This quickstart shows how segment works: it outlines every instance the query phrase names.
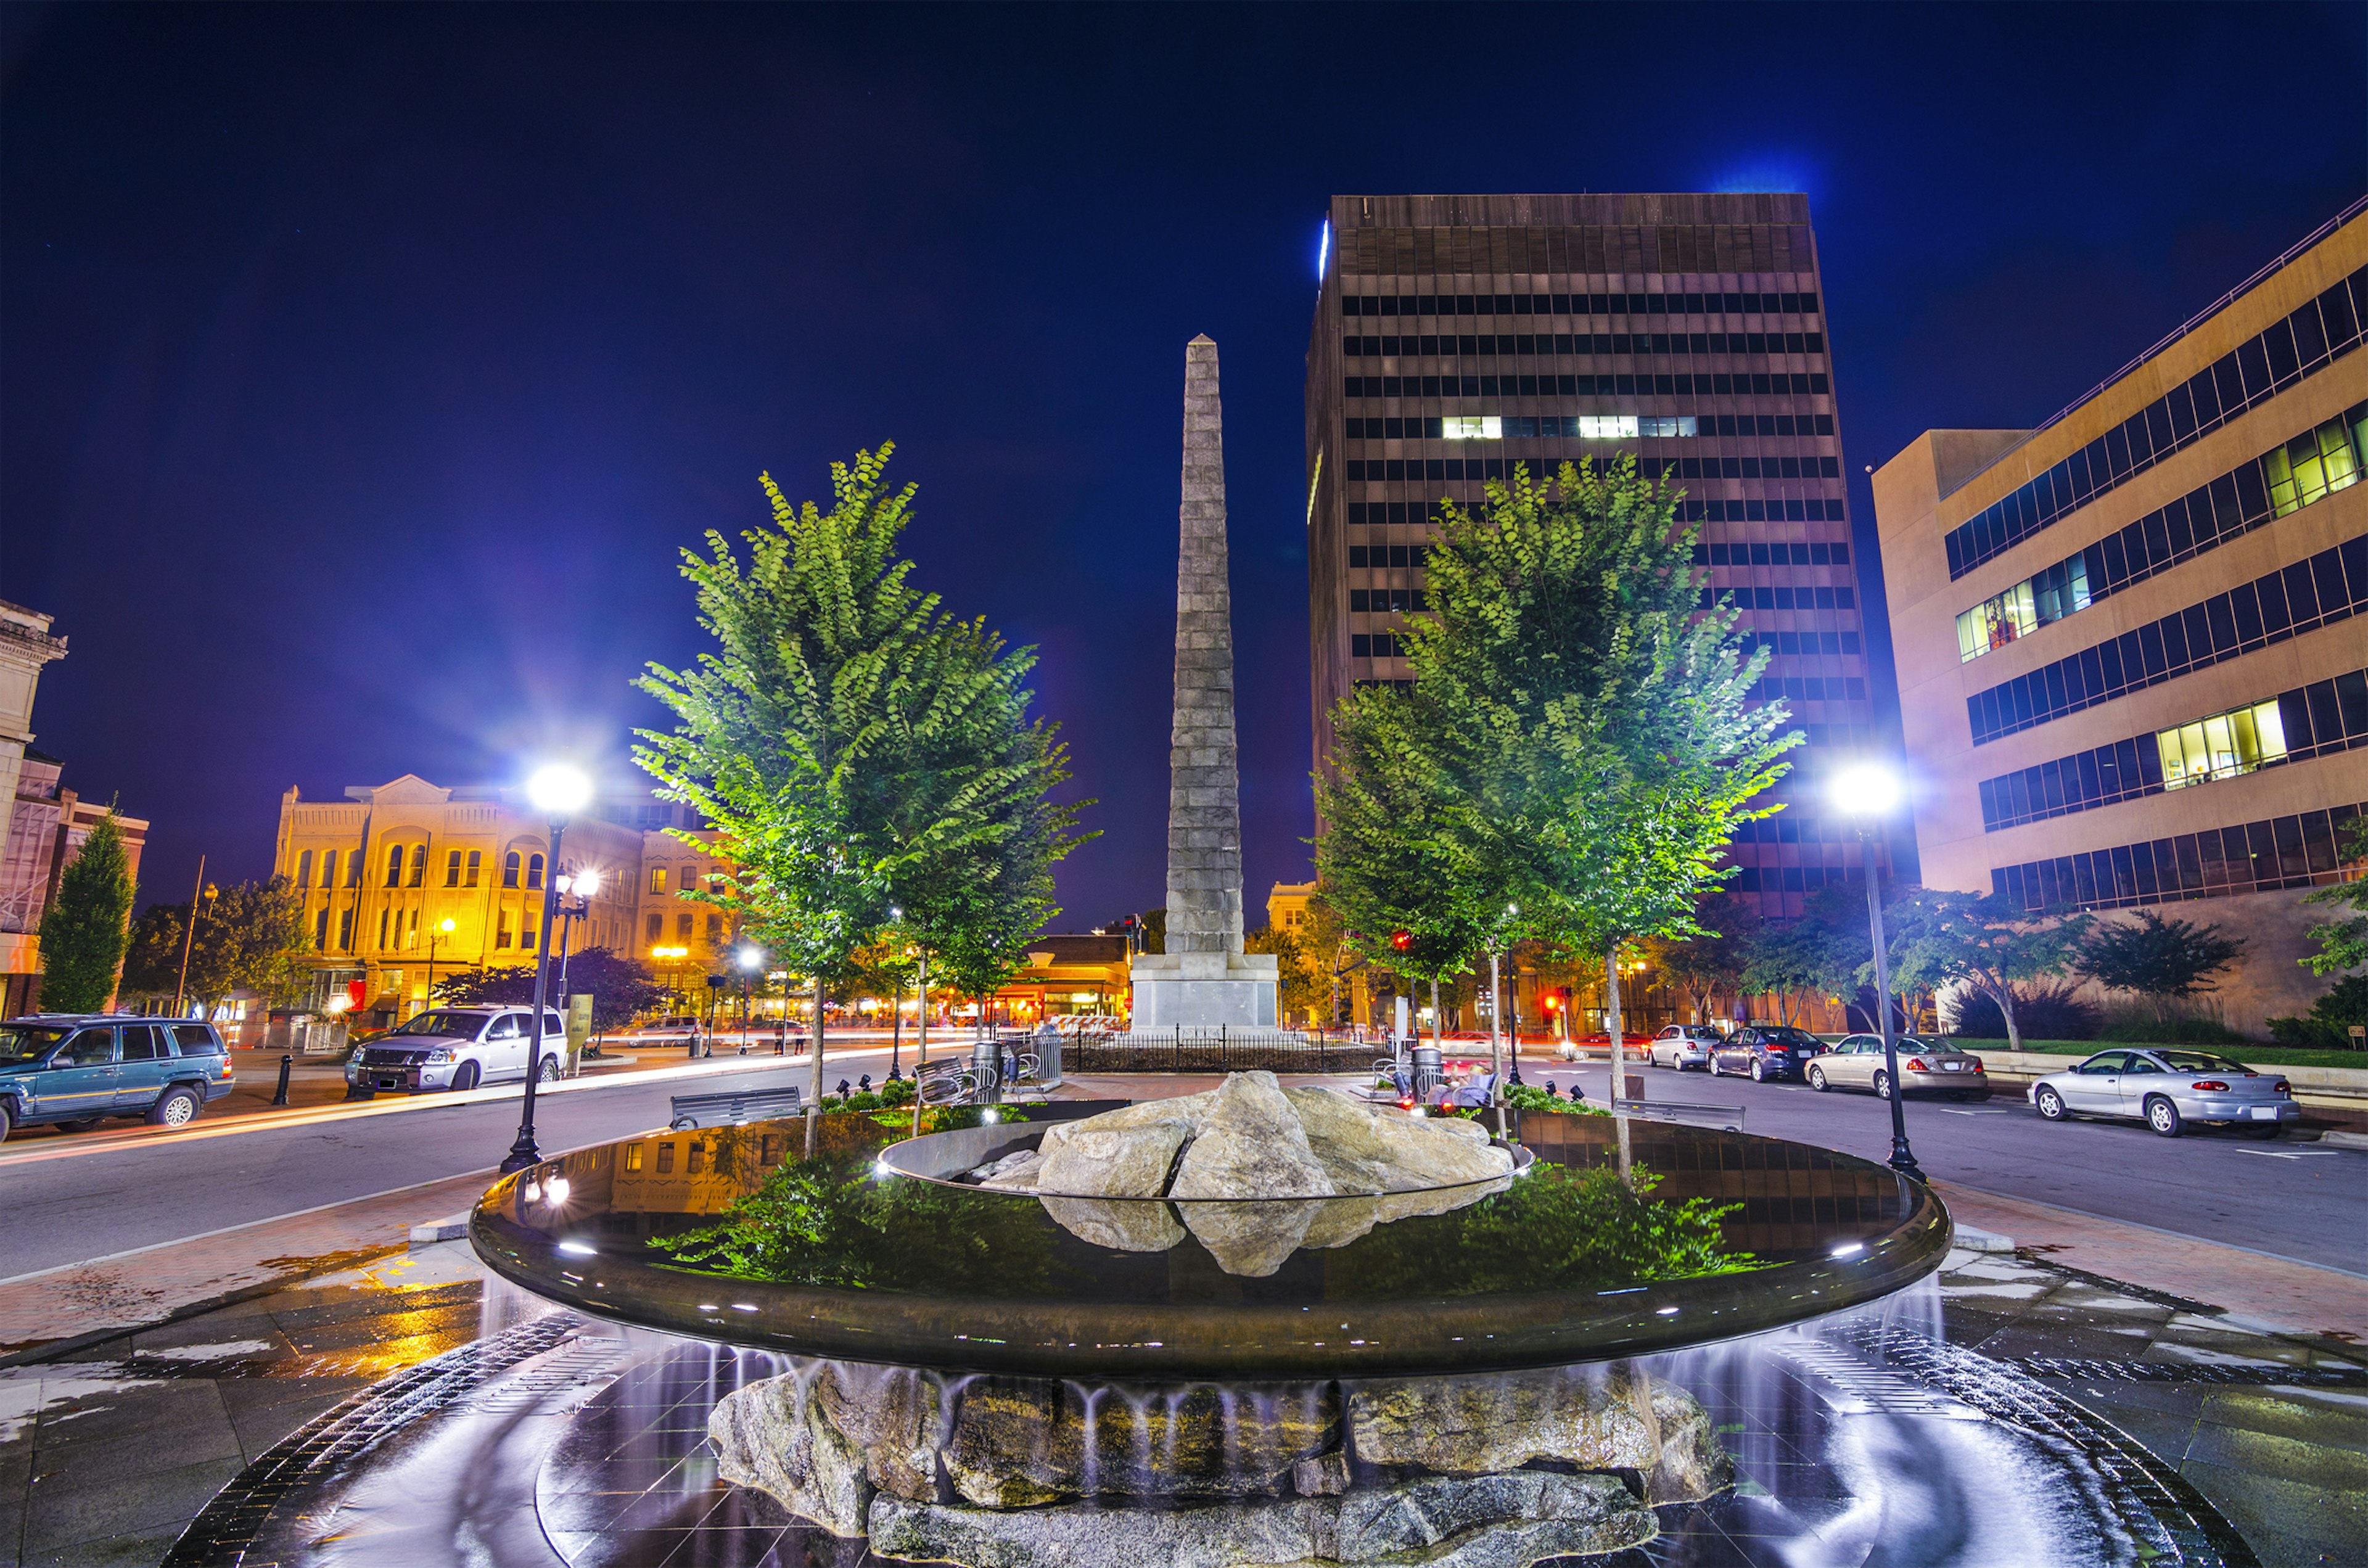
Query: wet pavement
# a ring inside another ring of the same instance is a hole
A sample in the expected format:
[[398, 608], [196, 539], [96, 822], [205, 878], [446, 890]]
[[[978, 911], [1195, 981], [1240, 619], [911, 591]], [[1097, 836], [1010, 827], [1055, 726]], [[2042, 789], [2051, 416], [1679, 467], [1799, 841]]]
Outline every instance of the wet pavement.
[[[0, 1564], [159, 1564], [210, 1503], [174, 1562], [364, 1566], [473, 1560], [504, 1568], [655, 1568], [679, 1563], [857, 1565], [867, 1555], [717, 1480], [704, 1440], [705, 1411], [723, 1389], [778, 1369], [771, 1358], [580, 1324], [484, 1279], [462, 1244], [450, 1243], [346, 1270], [43, 1364], [0, 1369]], [[1870, 1513], [1860, 1477], [1876, 1468], [2059, 1467], [2051, 1495], [2081, 1498], [2043, 1534], [2045, 1562], [2260, 1562], [2273, 1568], [2368, 1562], [2368, 1375], [2361, 1350], [2334, 1340], [2253, 1333], [2198, 1303], [2087, 1276], [2034, 1256], [1956, 1253], [1935, 1288], [1851, 1332], [1802, 1339], [1723, 1369], [1707, 1360], [1678, 1371], [1711, 1403], [1743, 1470], [1736, 1492], [1703, 1507], [1664, 1511], [1662, 1539], [1617, 1561], [1619, 1567], [1862, 1562], [1870, 1532], [1941, 1560], [2015, 1561], [2031, 1526], [2004, 1493], [1901, 1497]]]

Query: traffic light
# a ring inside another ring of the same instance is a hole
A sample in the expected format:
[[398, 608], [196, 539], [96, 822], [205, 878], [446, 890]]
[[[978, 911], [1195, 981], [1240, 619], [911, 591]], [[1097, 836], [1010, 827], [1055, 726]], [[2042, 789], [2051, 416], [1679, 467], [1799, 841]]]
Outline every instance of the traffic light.
[[1395, 932], [1389, 940], [1392, 948], [1395, 952], [1404, 953], [1410, 951], [1413, 946], [1413, 937], [1407, 930], [1400, 929]]

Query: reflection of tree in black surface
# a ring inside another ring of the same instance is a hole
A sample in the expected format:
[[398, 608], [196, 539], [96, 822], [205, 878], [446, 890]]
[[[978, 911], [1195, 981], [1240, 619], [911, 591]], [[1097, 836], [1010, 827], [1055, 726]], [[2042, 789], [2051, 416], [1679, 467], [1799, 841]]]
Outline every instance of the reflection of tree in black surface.
[[1328, 1268], [1331, 1293], [1372, 1298], [1602, 1289], [1748, 1270], [1770, 1266], [1751, 1254], [1725, 1247], [1720, 1221], [1741, 1205], [1715, 1206], [1698, 1197], [1675, 1204], [1649, 1196], [1660, 1178], [1643, 1170], [1634, 1173], [1633, 1191], [1611, 1168], [1572, 1169], [1540, 1162], [1505, 1190], [1454, 1214], [1387, 1225], [1335, 1254]]
[[651, 1240], [678, 1266], [700, 1273], [814, 1287], [1006, 1297], [1042, 1294], [1054, 1284], [1052, 1229], [1033, 1199], [979, 1194], [912, 1179], [877, 1176], [870, 1150], [819, 1153], [814, 1160], [783, 1165], [710, 1226]]

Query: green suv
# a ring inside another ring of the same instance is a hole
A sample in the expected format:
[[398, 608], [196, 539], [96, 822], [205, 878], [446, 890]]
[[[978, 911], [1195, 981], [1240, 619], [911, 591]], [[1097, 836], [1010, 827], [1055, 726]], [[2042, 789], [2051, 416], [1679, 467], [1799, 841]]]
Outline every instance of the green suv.
[[195, 1119], [206, 1105], [231, 1093], [235, 1073], [220, 1038], [209, 1024], [181, 1020], [83, 1015], [30, 1015], [0, 1023], [0, 1140], [20, 1126], [49, 1124], [73, 1131], [85, 1131], [107, 1118], [139, 1116], [157, 1125], [180, 1126]]

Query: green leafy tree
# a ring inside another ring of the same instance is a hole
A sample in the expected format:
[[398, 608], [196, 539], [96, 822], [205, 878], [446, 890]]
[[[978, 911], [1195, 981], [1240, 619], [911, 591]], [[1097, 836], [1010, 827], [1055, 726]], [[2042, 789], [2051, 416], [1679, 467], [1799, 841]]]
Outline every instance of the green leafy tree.
[[[673, 732], [640, 731], [635, 760], [661, 782], [660, 796], [692, 805], [728, 841], [736, 873], [721, 890], [685, 895], [731, 910], [783, 966], [812, 978], [818, 996], [855, 977], [858, 954], [888, 927], [895, 905], [919, 945], [957, 963], [965, 985], [1016, 960], [1052, 912], [1050, 865], [1076, 843], [1076, 806], [1053, 804], [1047, 794], [1069, 777], [1052, 726], [1026, 721], [1032, 650], [1009, 653], [981, 623], [957, 620], [908, 582], [913, 565], [896, 553], [916, 491], [887, 489], [889, 447], [832, 466], [833, 505], [792, 505], [766, 475], [772, 525], [745, 533], [746, 557], [713, 531], [704, 555], [686, 551], [683, 574], [694, 583], [700, 625], [720, 645], [684, 671], [655, 665], [638, 684], [674, 713]], [[822, 1086], [823, 1040], [815, 1030], [814, 1092]]]
[[2063, 973], [2077, 961], [2095, 921], [2087, 914], [2031, 915], [1998, 895], [1925, 889], [1906, 893], [1885, 909], [1891, 978], [1902, 989], [1962, 983], [1998, 1005], [2004, 1018], [2009, 1050], [2020, 1051], [2021, 1037], [2016, 1016], [2017, 984]]
[[1645, 945], [1650, 960], [1668, 982], [1685, 994], [1699, 1024], [1711, 1019], [1716, 995], [1734, 993], [1744, 985], [1744, 974], [1760, 924], [1755, 913], [1731, 893], [1720, 889], [1706, 896], [1696, 914], [1696, 931], [1679, 937], [1656, 937]]
[[[567, 987], [570, 994], [590, 994], [594, 998], [593, 1028], [605, 1034], [624, 1028], [636, 1017], [662, 1006], [670, 994], [640, 960], [600, 946], [572, 952], [567, 960]], [[536, 966], [529, 963], [503, 966], [461, 970], [438, 977], [431, 1002], [454, 1006], [532, 1006]], [[558, 1006], [557, 970], [553, 966], [548, 1005]]]
[[1323, 1015], [1330, 995], [1330, 983], [1296, 932], [1269, 926], [1245, 934], [1245, 949], [1248, 952], [1273, 955], [1277, 958], [1281, 1007], [1284, 1016]]
[[[1316, 779], [1318, 809], [1326, 827], [1315, 843], [1318, 876], [1347, 947], [1371, 964], [1432, 988], [1463, 967], [1487, 930], [1479, 912], [1487, 895], [1457, 877], [1456, 819], [1466, 811], [1462, 784], [1443, 764], [1434, 733], [1437, 715], [1390, 687], [1365, 688], [1343, 702], [1335, 718], [1334, 777]], [[1442, 1017], [1433, 1007], [1434, 1039]]]
[[[2353, 912], [2311, 927], [2307, 935], [2319, 944], [2319, 951], [2301, 960], [2316, 975], [2323, 977], [2368, 967], [2368, 876], [2355, 876], [2354, 880], [2332, 884], [2305, 895], [2304, 902]], [[2357, 871], [2368, 859], [2368, 815], [2354, 818], [2344, 825], [2340, 862]]]
[[96, 823], [63, 874], [57, 893], [42, 915], [39, 935], [41, 971], [40, 1006], [51, 1012], [85, 1013], [102, 1010], [115, 993], [129, 938], [128, 921], [134, 894], [126, 851], [112, 812]]
[[2223, 935], [2217, 926], [2163, 917], [2152, 909], [2139, 909], [2129, 923], [2102, 923], [2089, 937], [2075, 960], [2075, 971], [2111, 989], [2134, 992], [2157, 998], [2182, 1000], [2216, 988], [2216, 976], [2238, 963], [2247, 942]]
[[[1349, 824], [1354, 851], [1318, 864], [1328, 883], [1396, 859], [1398, 880], [1424, 890], [1431, 926], [1454, 932], [1463, 951], [1532, 936], [1578, 952], [1601, 954], [1634, 937], [1692, 936], [1701, 897], [1732, 873], [1719, 863], [1736, 824], [1767, 813], [1750, 802], [1782, 773], [1782, 754], [1800, 741], [1781, 704], [1755, 706], [1751, 694], [1768, 653], [1749, 650], [1731, 603], [1702, 607], [1691, 531], [1678, 523], [1679, 492], [1623, 459], [1604, 467], [1565, 464], [1551, 483], [1520, 472], [1508, 483], [1491, 483], [1483, 508], [1448, 505], [1427, 562], [1431, 614], [1400, 633], [1416, 678], [1410, 692], [1379, 686], [1353, 693], [1336, 715], [1335, 779], [1317, 783], [1326, 846]], [[1356, 895], [1340, 886], [1344, 915]]]

